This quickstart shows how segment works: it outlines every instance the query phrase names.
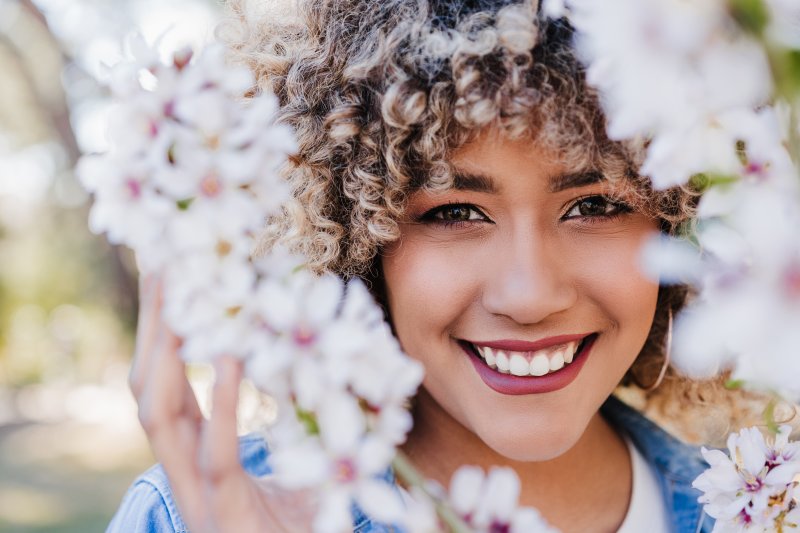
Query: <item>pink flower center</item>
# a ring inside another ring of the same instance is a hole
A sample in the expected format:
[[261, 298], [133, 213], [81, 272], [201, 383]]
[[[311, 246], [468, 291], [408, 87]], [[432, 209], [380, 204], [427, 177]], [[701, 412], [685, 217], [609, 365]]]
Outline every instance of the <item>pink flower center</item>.
[[193, 54], [192, 50], [188, 49], [177, 52], [173, 57], [173, 63], [178, 70], [180, 71], [188, 65], [192, 58]]
[[489, 533], [509, 533], [510, 529], [510, 525], [506, 523], [493, 522], [489, 528]]
[[200, 185], [200, 189], [203, 194], [207, 197], [213, 198], [219, 195], [222, 189], [220, 181], [215, 175], [209, 175], [202, 180]]
[[335, 474], [334, 476], [337, 482], [344, 483], [350, 483], [355, 481], [357, 473], [356, 467], [352, 460], [348, 459], [338, 459], [335, 464]]
[[316, 339], [315, 332], [309, 328], [301, 325], [294, 329], [293, 334], [293, 339], [296, 344], [301, 347], [307, 347], [313, 344]]
[[141, 196], [141, 183], [135, 179], [131, 178], [126, 181], [125, 185], [128, 191], [128, 193], [132, 199], [139, 199]]
[[766, 172], [766, 166], [759, 162], [748, 162], [745, 167], [744, 170], [747, 175], [763, 178]]
[[173, 100], [169, 100], [171, 101], [166, 102], [164, 106], [163, 112], [166, 117], [172, 118], [174, 117], [175, 107], [175, 103]]
[[787, 269], [784, 278], [787, 296], [791, 299], [795, 299], [800, 300], [800, 262], [794, 261]]

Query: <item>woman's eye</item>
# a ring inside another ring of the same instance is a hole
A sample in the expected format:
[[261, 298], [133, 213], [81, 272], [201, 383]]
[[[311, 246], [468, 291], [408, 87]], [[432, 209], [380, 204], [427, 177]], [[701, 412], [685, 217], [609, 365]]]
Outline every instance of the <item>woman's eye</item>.
[[449, 204], [431, 209], [421, 217], [421, 221], [435, 222], [444, 224], [475, 221], [487, 221], [486, 217], [475, 207], [468, 204]]
[[596, 195], [578, 199], [566, 214], [564, 218], [583, 218], [612, 217], [630, 211], [630, 208], [624, 203], [617, 201], [613, 201], [606, 197], [601, 195]]

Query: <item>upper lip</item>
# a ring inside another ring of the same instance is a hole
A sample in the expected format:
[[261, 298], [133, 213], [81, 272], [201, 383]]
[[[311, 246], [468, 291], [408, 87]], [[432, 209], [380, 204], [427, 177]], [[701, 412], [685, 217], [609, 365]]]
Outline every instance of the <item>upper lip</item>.
[[532, 352], [568, 343], [574, 341], [581, 341], [592, 333], [582, 333], [580, 334], [568, 334], [549, 337], [540, 339], [536, 341], [529, 341], [513, 339], [502, 339], [486, 341], [467, 341], [477, 346], [487, 347], [499, 350], [521, 352]]

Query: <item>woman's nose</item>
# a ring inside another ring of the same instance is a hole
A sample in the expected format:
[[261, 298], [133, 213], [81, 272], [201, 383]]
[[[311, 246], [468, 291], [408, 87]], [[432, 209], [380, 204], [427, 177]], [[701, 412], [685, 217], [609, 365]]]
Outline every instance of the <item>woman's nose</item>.
[[483, 306], [490, 313], [507, 317], [519, 324], [535, 324], [549, 316], [566, 310], [573, 306], [577, 299], [577, 287], [571, 277], [569, 260], [557, 247], [543, 239], [538, 239], [529, 235], [523, 238], [508, 240], [502, 250], [495, 250], [493, 259], [488, 262], [493, 268], [487, 268], [482, 295]]

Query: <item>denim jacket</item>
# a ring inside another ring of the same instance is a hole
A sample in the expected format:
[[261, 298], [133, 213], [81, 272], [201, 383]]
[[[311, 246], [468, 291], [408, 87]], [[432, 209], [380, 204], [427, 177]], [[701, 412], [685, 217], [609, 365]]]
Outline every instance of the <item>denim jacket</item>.
[[[714, 520], [703, 513], [702, 506], [696, 501], [700, 493], [691, 487], [691, 483], [706, 467], [697, 449], [683, 443], [672, 437], [650, 420], [612, 396], [600, 409], [608, 421], [620, 431], [626, 433], [656, 473], [671, 520], [673, 533], [712, 533]], [[106, 533], [188, 533], [187, 527], [180, 516], [163, 469], [156, 465], [137, 479], [128, 491], [108, 528]], [[268, 450], [265, 442], [260, 436], [250, 435], [240, 439], [240, 460], [246, 471], [255, 477], [270, 473], [267, 464]], [[399, 528], [375, 523], [355, 506], [353, 510], [354, 533], [380, 533], [399, 532]], [[393, 482], [393, 476], [389, 472], [388, 476]]]

